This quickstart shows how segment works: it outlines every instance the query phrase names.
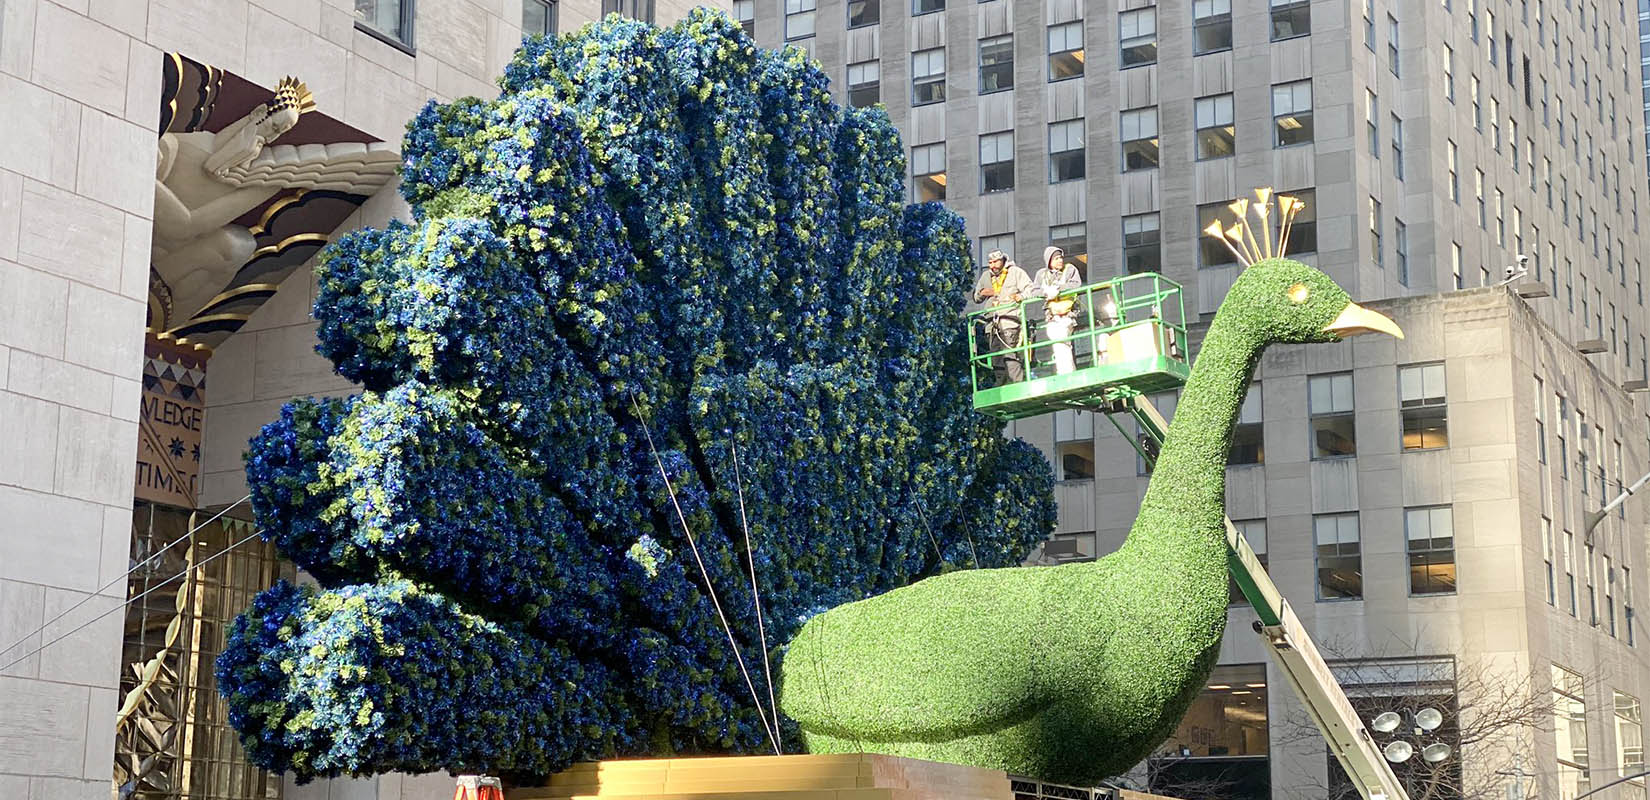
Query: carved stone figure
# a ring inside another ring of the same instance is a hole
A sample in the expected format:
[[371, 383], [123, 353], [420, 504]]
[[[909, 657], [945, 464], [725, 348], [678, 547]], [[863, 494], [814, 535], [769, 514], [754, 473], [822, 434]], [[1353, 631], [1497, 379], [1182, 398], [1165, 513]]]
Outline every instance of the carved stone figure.
[[169, 302], [168, 322], [185, 320], [212, 299], [254, 254], [256, 246], [251, 231], [233, 222], [285, 188], [326, 189], [369, 195], [393, 177], [400, 157], [391, 143], [354, 143], [271, 145], [297, 125], [301, 116], [316, 107], [306, 85], [289, 76], [280, 82], [273, 99], [221, 130], [163, 134], [159, 139], [151, 262]]

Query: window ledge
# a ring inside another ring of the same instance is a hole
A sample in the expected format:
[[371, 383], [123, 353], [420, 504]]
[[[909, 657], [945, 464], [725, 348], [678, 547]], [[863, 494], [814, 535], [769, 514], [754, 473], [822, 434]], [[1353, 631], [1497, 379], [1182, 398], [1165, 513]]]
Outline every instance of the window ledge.
[[391, 35], [385, 33], [359, 20], [354, 20], [354, 28], [385, 44], [410, 56], [416, 57], [416, 49], [411, 45]]

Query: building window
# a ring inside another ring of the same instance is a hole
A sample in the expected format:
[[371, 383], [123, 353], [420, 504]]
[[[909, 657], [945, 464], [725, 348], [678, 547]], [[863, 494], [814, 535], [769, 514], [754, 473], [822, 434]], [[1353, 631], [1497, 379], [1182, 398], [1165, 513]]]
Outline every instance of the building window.
[[1159, 160], [1159, 153], [1157, 108], [1152, 107], [1122, 112], [1120, 122], [1120, 137], [1122, 141], [1122, 168], [1125, 172], [1157, 168]]
[[[540, 35], [552, 36], [557, 33], [559, 3], [555, 0], [522, 0], [523, 16], [523, 36]], [[755, 0], [749, 0], [753, 5]]]
[[1558, 781], [1559, 797], [1573, 798], [1590, 791], [1592, 785], [1589, 774], [1588, 740], [1585, 702], [1583, 694], [1585, 683], [1581, 675], [1556, 665], [1551, 665], [1555, 744], [1558, 764]]
[[1271, 0], [1271, 41], [1277, 41], [1309, 35], [1311, 30], [1310, 19], [1310, 0]]
[[649, 23], [655, 22], [655, 0], [603, 0], [602, 7], [603, 15], [614, 13]]
[[1014, 186], [1014, 140], [1012, 131], [999, 132], [980, 136], [981, 193], [1012, 190]]
[[1415, 595], [1453, 593], [1456, 589], [1456, 568], [1453, 541], [1452, 507], [1447, 506], [1405, 509], [1405, 526], [1410, 576], [1410, 594]]
[[1290, 254], [1297, 255], [1316, 252], [1316, 211], [1315, 190], [1311, 189], [1278, 192], [1282, 196], [1289, 196], [1301, 201], [1302, 206], [1292, 218], [1288, 242]]
[[1366, 47], [1371, 53], [1375, 52], [1375, 26], [1373, 16], [1373, 0], [1363, 0], [1363, 19], [1364, 39]]
[[1481, 169], [1475, 169], [1474, 178], [1474, 185], [1478, 222], [1481, 229], [1487, 229], [1487, 207], [1484, 189], [1484, 175]]
[[1443, 72], [1445, 88], [1445, 96], [1448, 101], [1453, 104], [1455, 100], [1454, 64], [1453, 50], [1447, 43], [1444, 47], [1443, 64]]
[[[1235, 257], [1226, 246], [1212, 236], [1198, 235], [1196, 239], [1199, 252], [1199, 267], [1206, 268], [1233, 266], [1238, 263]], [[1197, 230], [1201, 232], [1213, 224], [1219, 223], [1224, 227], [1228, 216], [1227, 203], [1213, 203], [1198, 206]]]
[[979, 40], [979, 93], [984, 94], [1011, 89], [1014, 85], [1014, 69], [1013, 36], [1006, 35]]
[[946, 66], [945, 51], [943, 47], [914, 52], [911, 59], [912, 79], [912, 105], [916, 106], [945, 101], [945, 76]]
[[1380, 155], [1380, 148], [1378, 122], [1378, 97], [1373, 91], [1366, 90], [1366, 121], [1368, 148], [1371, 155], [1378, 159]]
[[1148, 787], [1152, 791], [1171, 791], [1174, 786], [1213, 783], [1244, 786], [1267, 785], [1269, 770], [1269, 746], [1267, 670], [1264, 663], [1216, 666], [1210, 675], [1207, 687], [1194, 699], [1175, 732], [1163, 745], [1169, 752], [1187, 754], [1182, 757], [1155, 759], [1152, 767], [1155, 783]]
[[945, 0], [913, 0], [912, 11], [913, 16], [941, 11], [945, 10]]
[[1457, 144], [1452, 140], [1447, 140], [1446, 147], [1446, 156], [1449, 186], [1449, 196], [1452, 201], [1459, 205], [1459, 161]]
[[1313, 116], [1312, 89], [1310, 79], [1284, 84], [1275, 84], [1272, 88], [1273, 113], [1276, 133], [1275, 147], [1284, 147], [1313, 142]]
[[1451, 247], [1451, 265], [1454, 288], [1458, 290], [1464, 288], [1464, 283], [1462, 267], [1462, 252], [1459, 243], [1452, 242]]
[[852, 107], [861, 108], [870, 106], [880, 102], [880, 61], [870, 61], [848, 65], [848, 93], [849, 103]]
[[1542, 540], [1545, 578], [1546, 578], [1547, 599], [1548, 605], [1556, 605], [1556, 577], [1554, 565], [1555, 549], [1551, 520], [1543, 517], [1542, 522]]
[[1089, 480], [1095, 477], [1095, 456], [1092, 413], [1072, 410], [1060, 410], [1054, 414], [1057, 480]]
[[1625, 564], [1622, 568], [1622, 595], [1623, 601], [1624, 623], [1626, 630], [1626, 641], [1629, 646], [1636, 646], [1636, 640], [1632, 591], [1631, 570]]
[[413, 47], [414, 0], [354, 0], [356, 26], [378, 37], [408, 48]]
[[1491, 129], [1491, 140], [1494, 151], [1500, 153], [1502, 145], [1501, 123], [1499, 103], [1498, 99], [1491, 97], [1489, 101], [1489, 117]]
[[1388, 14], [1389, 39], [1388, 43], [1389, 59], [1389, 69], [1394, 76], [1400, 76], [1399, 39], [1399, 29], [1397, 20], [1392, 16]]
[[1123, 256], [1126, 275], [1160, 271], [1160, 216], [1156, 213], [1122, 217], [1123, 239]]
[[1314, 515], [1313, 522], [1316, 559], [1318, 600], [1362, 599], [1361, 557], [1358, 515], [1354, 513]]
[[1445, 376], [1443, 363], [1400, 367], [1399, 372], [1400, 396], [1400, 409], [1402, 417], [1402, 444], [1405, 451], [1448, 447]]
[[1082, 26], [1081, 22], [1073, 22], [1048, 27], [1049, 77], [1050, 82], [1083, 76], [1085, 58]]
[[[1642, 722], [1640, 702], [1636, 697], [1617, 691], [1613, 691], [1617, 749], [1618, 774], [1624, 778], [1645, 772], [1642, 733]], [[1639, 778], [1630, 782], [1636, 785], [1642, 785], [1643, 779]]]
[[1353, 380], [1351, 373], [1309, 376], [1309, 421], [1312, 443], [1312, 459], [1318, 459], [1351, 456], [1356, 455]]
[[1088, 251], [1086, 229], [1086, 223], [1076, 223], [1067, 225], [1053, 226], [1049, 229], [1050, 245], [1061, 249], [1066, 263], [1077, 267], [1081, 279], [1087, 281]]
[[1233, 47], [1232, 29], [1231, 0], [1193, 0], [1194, 20], [1194, 54], [1199, 55], [1229, 50]]
[[1409, 264], [1407, 252], [1407, 226], [1400, 220], [1394, 219], [1394, 234], [1395, 256], [1399, 283], [1404, 286], [1409, 286]]
[[1155, 8], [1146, 8], [1121, 13], [1119, 23], [1120, 49], [1120, 68], [1127, 68], [1155, 64], [1157, 59], [1157, 52]]
[[755, 0], [734, 0], [733, 5], [734, 18], [740, 25], [745, 34], [749, 37], [755, 37]]
[[1495, 200], [1494, 206], [1496, 226], [1495, 233], [1498, 246], [1505, 246], [1506, 242], [1505, 229], [1505, 209], [1504, 192], [1496, 187], [1494, 196]]
[[1577, 584], [1575, 574], [1575, 557], [1574, 534], [1566, 530], [1564, 537], [1564, 565], [1569, 614], [1573, 617], [1578, 616], [1577, 592]]
[[1393, 159], [1393, 165], [1394, 177], [1400, 181], [1404, 180], [1403, 141], [1403, 122], [1395, 113], [1390, 116], [1391, 138], [1391, 144]]
[[1014, 233], [1004, 233], [985, 236], [979, 238], [980, 247], [978, 255], [978, 260], [983, 263], [987, 260], [987, 255], [993, 251], [1000, 250], [1008, 256], [1009, 260], [1013, 261], [1014, 243]]
[[914, 200], [920, 202], [943, 201], [946, 197], [947, 176], [946, 165], [946, 151], [944, 142], [929, 145], [916, 146], [911, 149], [911, 166], [913, 178]]
[[880, 0], [850, 0], [847, 4], [848, 22], [848, 28], [856, 28], [880, 23]]
[[[1264, 569], [1268, 564], [1265, 519], [1233, 521], [1233, 526], [1246, 541], [1254, 552], [1257, 560]], [[1247, 599], [1242, 593], [1235, 579], [1229, 579], [1229, 605], [1233, 606], [1248, 605]]]
[[1617, 635], [1617, 629], [1614, 598], [1615, 594], [1615, 570], [1610, 557], [1606, 555], [1602, 557], [1605, 577], [1603, 597], [1604, 597], [1604, 619], [1606, 620], [1608, 633], [1614, 639]]
[[816, 16], [817, 0], [785, 0], [785, 37], [788, 42], [813, 37], [816, 32]]
[[1084, 140], [1085, 124], [1082, 118], [1052, 123], [1049, 127], [1049, 183], [1083, 179], [1085, 175], [1086, 155]]
[[1225, 94], [1199, 98], [1195, 102], [1197, 150], [1197, 159], [1202, 160], [1229, 157], [1235, 154], [1235, 135], [1233, 94]]
[[1232, 443], [1228, 458], [1228, 466], [1264, 464], [1262, 401], [1260, 382], [1251, 382], [1246, 391], [1232, 439]]
[[1480, 93], [1480, 82], [1475, 74], [1469, 78], [1469, 94], [1472, 110], [1473, 126], [1475, 130], [1482, 131], [1482, 105]]
[[1369, 230], [1371, 238], [1371, 259], [1375, 266], [1379, 267], [1383, 266], [1382, 225], [1381, 216], [1381, 203], [1376, 199], [1370, 196]]

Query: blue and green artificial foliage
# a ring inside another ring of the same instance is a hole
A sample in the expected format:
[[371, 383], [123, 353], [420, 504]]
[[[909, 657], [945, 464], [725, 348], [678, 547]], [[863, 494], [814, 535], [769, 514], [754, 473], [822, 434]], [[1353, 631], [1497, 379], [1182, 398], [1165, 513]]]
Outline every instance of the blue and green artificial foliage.
[[[971, 277], [969, 240], [958, 216], [937, 205], [904, 205], [902, 144], [882, 110], [838, 108], [822, 72], [798, 51], [759, 51], [727, 16], [701, 9], [670, 29], [612, 17], [569, 36], [526, 41], [503, 76], [499, 98], [428, 105], [407, 127], [402, 189], [414, 219], [342, 236], [318, 266], [318, 350], [361, 389], [349, 398], [294, 401], [252, 441], [246, 467], [257, 523], [318, 585], [277, 585], [237, 619], [217, 668], [232, 722], [256, 765], [311, 777], [450, 770], [536, 778], [583, 759], [646, 754], [772, 751], [763, 715], [770, 697], [764, 654], [777, 674], [786, 644], [812, 615], [958, 567], [1016, 565], [1053, 527], [1052, 473], [1040, 454], [971, 410], [962, 297]], [[751, 561], [761, 590], [762, 634], [750, 586]], [[706, 588], [709, 581], [732, 630], [735, 652]]]

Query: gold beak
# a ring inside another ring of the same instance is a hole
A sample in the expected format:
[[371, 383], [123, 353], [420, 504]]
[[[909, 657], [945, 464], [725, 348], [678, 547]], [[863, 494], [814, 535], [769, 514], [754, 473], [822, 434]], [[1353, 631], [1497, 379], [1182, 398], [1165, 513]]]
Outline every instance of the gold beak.
[[1342, 338], [1376, 332], [1388, 334], [1400, 339], [1404, 338], [1404, 334], [1396, 323], [1386, 316], [1353, 303], [1349, 303], [1334, 321], [1324, 328], [1324, 332], [1331, 332]]

